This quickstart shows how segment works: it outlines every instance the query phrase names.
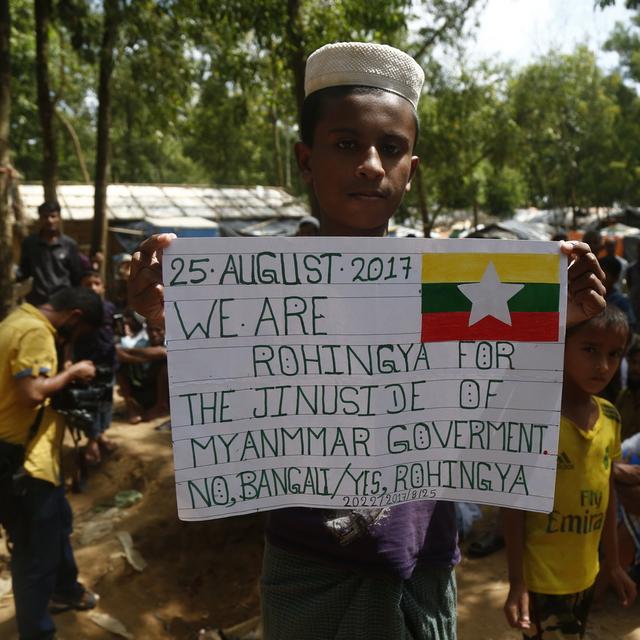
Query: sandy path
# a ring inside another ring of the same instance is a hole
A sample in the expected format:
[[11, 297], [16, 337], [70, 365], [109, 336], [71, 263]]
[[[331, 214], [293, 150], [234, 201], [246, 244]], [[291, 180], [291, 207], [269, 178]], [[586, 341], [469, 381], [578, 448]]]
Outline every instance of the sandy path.
[[[189, 524], [178, 522], [176, 515], [169, 433], [154, 430], [160, 421], [133, 426], [116, 422], [109, 433], [120, 446], [117, 452], [92, 473], [86, 493], [70, 496], [75, 515], [74, 546], [82, 580], [101, 595], [99, 610], [112, 615], [122, 622], [136, 640], [193, 640], [200, 628], [224, 628], [257, 615], [259, 610], [257, 582], [260, 570], [263, 519], [261, 515]], [[498, 553], [483, 560], [464, 559], [458, 570], [459, 598], [459, 640], [506, 640], [520, 637], [506, 627], [501, 610], [507, 589], [504, 553]], [[640, 603], [624, 611], [613, 599], [592, 616], [590, 640], [640, 640]], [[86, 614], [66, 613], [56, 617], [61, 640], [97, 640], [117, 637], [92, 623]], [[115, 534], [119, 531], [127, 531], [149, 566], [142, 572], [135, 571], [122, 556], [122, 546]], [[0, 599], [0, 639], [16, 640], [11, 596]], [[117, 491], [135, 489], [143, 494], [142, 500], [130, 508], [104, 513]], [[0, 553], [0, 576], [7, 578], [7, 555]], [[86, 542], [88, 531], [97, 529], [96, 538]]]

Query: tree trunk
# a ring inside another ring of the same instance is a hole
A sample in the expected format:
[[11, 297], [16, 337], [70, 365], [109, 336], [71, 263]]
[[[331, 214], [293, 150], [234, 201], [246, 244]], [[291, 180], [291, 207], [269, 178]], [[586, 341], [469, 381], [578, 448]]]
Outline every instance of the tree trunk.
[[[293, 77], [294, 85], [294, 94], [296, 102], [299, 123], [301, 120], [302, 107], [304, 100], [304, 82], [306, 59], [303, 34], [304, 30], [300, 13], [300, 0], [287, 0], [287, 20], [286, 29], [288, 52], [288, 65]], [[317, 218], [323, 224], [321, 210], [316, 195], [312, 187], [308, 185], [307, 190], [311, 214]]]
[[577, 230], [578, 226], [577, 219], [578, 207], [576, 203], [576, 195], [575, 184], [572, 179], [571, 194], [570, 199], [571, 197], [572, 221], [572, 228]]
[[36, 75], [38, 110], [41, 128], [42, 142], [42, 178], [45, 200], [57, 200], [56, 192], [58, 180], [58, 164], [57, 147], [53, 122], [54, 118], [54, 101], [51, 94], [49, 78], [48, 37], [50, 22], [51, 0], [35, 0], [36, 61]]
[[304, 82], [306, 59], [303, 35], [304, 29], [301, 21], [300, 8], [300, 0], [288, 0], [287, 5], [287, 18], [286, 29], [288, 53], [287, 57], [290, 70], [293, 76], [294, 86], [294, 91], [299, 121], [302, 111], [302, 105], [304, 101]]
[[76, 132], [72, 124], [59, 110], [55, 114], [65, 127], [71, 140], [78, 160], [80, 169], [85, 183], [90, 185], [91, 181], [90, 176], [86, 166], [84, 156], [80, 142]]
[[94, 222], [92, 231], [91, 252], [102, 251], [105, 257], [101, 266], [103, 280], [105, 280], [105, 270], [107, 259], [108, 221], [106, 196], [110, 169], [110, 146], [109, 142], [111, 119], [111, 79], [114, 63], [114, 54], [119, 18], [118, 0], [104, 0], [104, 18], [100, 56], [100, 61], [98, 95], [99, 105], [98, 110], [94, 205]]
[[[124, 99], [125, 130], [120, 153], [122, 154], [125, 168], [125, 182], [139, 182], [139, 176], [137, 172], [137, 167], [135, 150], [133, 142], [135, 139], [135, 134], [134, 107], [128, 94]], [[116, 176], [115, 173], [112, 177], [116, 183], [122, 181], [122, 176]]]
[[10, 91], [11, 86], [10, 51], [10, 19], [9, 0], [0, 0], [0, 320], [5, 317], [9, 310], [13, 300], [12, 273], [13, 244], [12, 223], [9, 206], [9, 192], [11, 177], [9, 162], [9, 133], [11, 96]]
[[13, 228], [14, 243], [21, 244], [24, 239], [28, 234], [28, 222], [25, 214], [24, 205], [19, 188], [20, 175], [15, 171], [10, 185], [10, 193], [11, 209], [14, 221]]
[[284, 186], [285, 180], [282, 159], [280, 135], [280, 131], [278, 123], [278, 118], [275, 106], [271, 104], [271, 115], [273, 139], [273, 155], [274, 173], [276, 180], [277, 186]]

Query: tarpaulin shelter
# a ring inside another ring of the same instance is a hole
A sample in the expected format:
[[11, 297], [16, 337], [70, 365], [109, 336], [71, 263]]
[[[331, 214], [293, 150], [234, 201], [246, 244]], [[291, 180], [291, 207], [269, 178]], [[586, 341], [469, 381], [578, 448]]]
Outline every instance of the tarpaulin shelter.
[[[107, 187], [107, 206], [109, 229], [121, 246], [112, 247], [112, 252], [129, 251], [144, 237], [153, 233], [172, 231], [183, 237], [229, 235], [290, 235], [295, 232], [299, 219], [309, 214], [307, 206], [279, 187], [218, 187], [183, 185], [113, 184]], [[94, 211], [94, 189], [93, 185], [61, 184], [57, 190], [65, 232], [76, 239], [83, 249], [87, 250], [90, 242]], [[37, 220], [37, 208], [44, 199], [42, 184], [22, 184], [19, 188], [27, 219], [31, 221]]]

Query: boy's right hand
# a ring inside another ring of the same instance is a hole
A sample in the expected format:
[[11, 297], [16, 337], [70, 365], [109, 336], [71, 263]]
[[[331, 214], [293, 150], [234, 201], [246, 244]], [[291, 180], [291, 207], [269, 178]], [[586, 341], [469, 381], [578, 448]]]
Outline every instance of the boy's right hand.
[[143, 316], [149, 321], [164, 324], [164, 299], [162, 273], [162, 252], [177, 236], [172, 233], [154, 235], [143, 241], [132, 257], [131, 269], [128, 281], [128, 302], [130, 307]]
[[529, 600], [528, 589], [524, 583], [511, 584], [507, 599], [504, 606], [504, 611], [507, 621], [511, 627], [518, 629], [530, 629], [529, 604]]

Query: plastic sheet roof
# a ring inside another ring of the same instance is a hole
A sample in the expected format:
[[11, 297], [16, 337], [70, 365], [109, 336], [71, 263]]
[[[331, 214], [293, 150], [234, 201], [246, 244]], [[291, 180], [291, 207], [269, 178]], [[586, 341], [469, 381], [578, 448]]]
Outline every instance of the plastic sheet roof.
[[[182, 217], [201, 218], [217, 222], [232, 221], [264, 221], [276, 219], [298, 219], [308, 214], [307, 208], [281, 188], [256, 186], [252, 187], [217, 187], [172, 185], [111, 184], [107, 190], [107, 208], [110, 221], [127, 221], [169, 218], [173, 219]], [[63, 220], [89, 220], [93, 219], [94, 191], [93, 185], [63, 185], [57, 191]], [[40, 184], [22, 184], [20, 190], [27, 218], [33, 220], [37, 219], [37, 208], [44, 200], [43, 189]]]

